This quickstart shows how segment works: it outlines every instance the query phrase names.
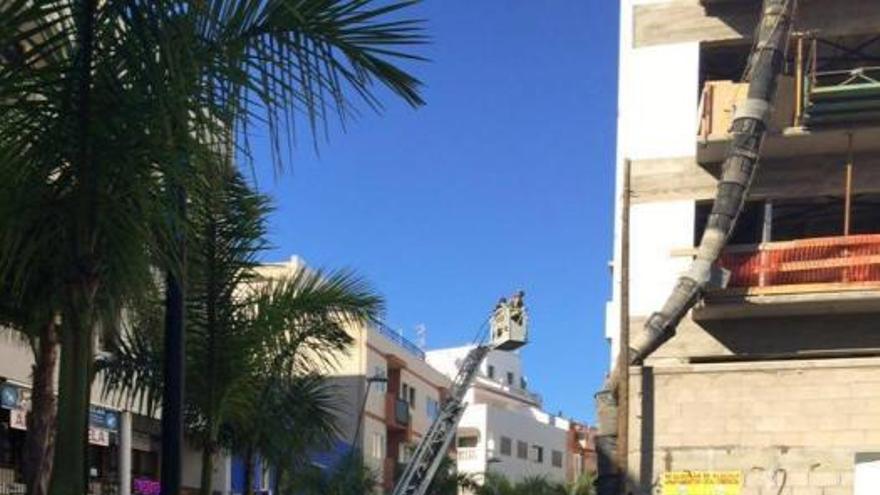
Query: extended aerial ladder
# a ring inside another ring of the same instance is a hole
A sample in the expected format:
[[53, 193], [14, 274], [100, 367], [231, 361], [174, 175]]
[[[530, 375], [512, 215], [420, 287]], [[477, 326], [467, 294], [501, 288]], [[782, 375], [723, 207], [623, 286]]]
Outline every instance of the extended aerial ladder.
[[455, 436], [458, 424], [467, 406], [464, 401], [467, 391], [474, 380], [483, 361], [492, 350], [515, 350], [527, 342], [528, 318], [523, 299], [524, 294], [520, 290], [510, 300], [502, 299], [497, 304], [490, 320], [490, 339], [488, 343], [480, 343], [469, 352], [460, 367], [449, 394], [442, 404], [438, 415], [429, 428], [418, 445], [394, 489], [391, 495], [424, 495], [433, 479]]

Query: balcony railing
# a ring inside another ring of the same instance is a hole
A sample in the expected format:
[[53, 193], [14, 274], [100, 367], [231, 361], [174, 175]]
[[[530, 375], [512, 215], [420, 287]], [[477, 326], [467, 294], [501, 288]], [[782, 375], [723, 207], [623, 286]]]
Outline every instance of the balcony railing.
[[459, 447], [456, 452], [457, 461], [472, 461], [478, 459], [478, 452], [477, 448], [465, 448]]
[[719, 265], [730, 272], [726, 289], [761, 294], [796, 292], [818, 292], [826, 290], [856, 290], [864, 288], [880, 288], [880, 234], [819, 238], [767, 243], [756, 246], [732, 246], [722, 254]]
[[410, 412], [410, 404], [404, 400], [397, 397], [392, 393], [388, 393], [386, 396], [386, 416], [394, 425], [405, 428], [410, 424], [411, 417]]
[[411, 354], [421, 360], [425, 361], [425, 352], [418, 346], [407, 339], [397, 332], [383, 324], [377, 325], [379, 333]]

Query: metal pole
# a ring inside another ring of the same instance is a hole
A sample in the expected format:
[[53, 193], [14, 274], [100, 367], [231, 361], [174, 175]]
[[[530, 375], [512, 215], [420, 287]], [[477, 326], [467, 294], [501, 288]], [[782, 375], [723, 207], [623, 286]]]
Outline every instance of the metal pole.
[[618, 388], [618, 447], [619, 487], [622, 495], [629, 493], [628, 453], [629, 447], [628, 437], [629, 425], [629, 382], [630, 377], [629, 368], [630, 361], [629, 294], [629, 233], [631, 162], [627, 159], [624, 164], [622, 191], [621, 231], [620, 286], [620, 338], [618, 368], [620, 373], [620, 380]]
[[804, 36], [799, 34], [797, 38], [796, 65], [796, 83], [795, 97], [796, 99], [794, 125], [801, 126], [804, 103], [804, 66], [803, 62], [804, 48]]
[[132, 451], [132, 413], [128, 411], [123, 411], [120, 413], [119, 434], [119, 451], [118, 456], [119, 468], [119, 495], [131, 495], [131, 473]]
[[365, 421], [365, 410], [372, 383], [387, 383], [387, 378], [379, 376], [366, 378], [366, 388], [357, 419], [356, 429], [352, 441], [351, 453], [353, 453], [359, 446], [361, 450], [364, 443], [359, 441], [359, 437], [363, 422]]
[[853, 134], [851, 131], [848, 135], [848, 147], [845, 178], [845, 201], [844, 224], [844, 235], [849, 237], [851, 230], [851, 214], [852, 192], [853, 168]]

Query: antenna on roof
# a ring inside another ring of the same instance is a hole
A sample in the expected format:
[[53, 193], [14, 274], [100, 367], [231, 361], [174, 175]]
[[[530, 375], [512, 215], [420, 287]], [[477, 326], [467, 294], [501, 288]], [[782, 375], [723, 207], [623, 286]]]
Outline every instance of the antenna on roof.
[[427, 335], [427, 328], [424, 323], [420, 323], [415, 325], [416, 337], [416, 344], [422, 351], [426, 351]]

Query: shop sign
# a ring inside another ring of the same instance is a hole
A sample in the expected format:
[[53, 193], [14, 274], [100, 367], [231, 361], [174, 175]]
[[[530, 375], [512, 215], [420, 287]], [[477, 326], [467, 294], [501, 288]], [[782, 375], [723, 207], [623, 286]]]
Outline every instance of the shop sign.
[[92, 426], [90, 426], [88, 430], [88, 438], [89, 444], [106, 447], [110, 445], [110, 434], [109, 430]]
[[102, 407], [92, 406], [90, 408], [90, 425], [97, 428], [105, 429], [111, 431], [117, 431], [119, 426], [119, 413]]
[[9, 426], [14, 429], [21, 430], [27, 430], [27, 411], [23, 409], [10, 409], [10, 422]]
[[134, 478], [132, 485], [132, 492], [137, 495], [159, 495], [161, 492], [161, 486], [159, 481], [148, 478]]
[[0, 407], [7, 409], [21, 409], [27, 411], [30, 407], [30, 400], [31, 390], [17, 386], [7, 382], [0, 384]]
[[676, 471], [664, 473], [662, 477], [662, 495], [741, 495], [742, 473], [738, 471]]

